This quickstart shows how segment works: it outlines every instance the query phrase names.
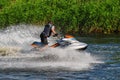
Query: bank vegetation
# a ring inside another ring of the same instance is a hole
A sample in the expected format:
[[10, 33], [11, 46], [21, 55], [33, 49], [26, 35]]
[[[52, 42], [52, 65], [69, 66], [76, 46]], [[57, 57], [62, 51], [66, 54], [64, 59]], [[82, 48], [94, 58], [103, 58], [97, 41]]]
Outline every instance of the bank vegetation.
[[11, 25], [23, 24], [27, 24], [42, 25], [46, 23], [46, 22], [50, 20], [54, 22], [58, 29], [64, 32], [69, 33], [67, 32], [78, 33], [116, 33], [120, 32], [120, 1], [118, 0], [0, 0], [0, 28], [2, 29], [7, 27]]

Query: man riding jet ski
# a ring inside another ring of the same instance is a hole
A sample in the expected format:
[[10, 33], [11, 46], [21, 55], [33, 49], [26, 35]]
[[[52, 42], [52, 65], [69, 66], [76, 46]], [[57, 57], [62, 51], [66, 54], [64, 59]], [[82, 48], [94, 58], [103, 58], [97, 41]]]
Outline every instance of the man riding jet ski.
[[[77, 50], [85, 50], [86, 49], [88, 45], [86, 43], [80, 42], [73, 37], [74, 36], [69, 35], [65, 35], [64, 37], [57, 40], [56, 39], [56, 43], [52, 45], [49, 45], [49, 47], [53, 48], [57, 48], [58, 47], [64, 49], [69, 49], [72, 50], [70, 49]], [[34, 42], [30, 45], [35, 48], [40, 48], [45, 47], [43, 46], [45, 45], [40, 42], [34, 41], [36, 42]]]

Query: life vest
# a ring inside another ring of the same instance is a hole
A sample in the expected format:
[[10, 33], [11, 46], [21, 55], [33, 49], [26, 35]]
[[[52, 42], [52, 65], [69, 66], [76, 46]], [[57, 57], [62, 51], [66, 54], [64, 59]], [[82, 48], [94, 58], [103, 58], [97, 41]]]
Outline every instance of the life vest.
[[52, 32], [51, 27], [52, 29], [52, 24], [46, 24], [44, 30], [43, 31], [48, 38], [50, 36]]

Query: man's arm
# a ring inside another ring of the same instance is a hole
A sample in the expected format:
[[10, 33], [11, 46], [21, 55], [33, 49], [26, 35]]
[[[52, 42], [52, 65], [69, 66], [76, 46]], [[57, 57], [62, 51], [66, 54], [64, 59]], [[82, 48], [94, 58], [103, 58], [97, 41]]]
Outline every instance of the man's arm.
[[55, 27], [54, 25], [52, 28], [53, 35], [54, 34], [56, 34]]

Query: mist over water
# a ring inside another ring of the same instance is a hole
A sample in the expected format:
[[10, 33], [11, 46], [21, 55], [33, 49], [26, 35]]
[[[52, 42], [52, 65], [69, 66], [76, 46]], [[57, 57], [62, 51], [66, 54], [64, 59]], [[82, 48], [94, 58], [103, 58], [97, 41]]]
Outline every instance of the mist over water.
[[[91, 55], [89, 52], [83, 51], [79, 51], [66, 49], [54, 48], [49, 48], [45, 51], [41, 52], [42, 51], [34, 51], [30, 50], [33, 48], [29, 45], [34, 41], [40, 41], [40, 40], [39, 36], [43, 29], [43, 27], [41, 27], [30, 25], [18, 25], [16, 26], [12, 26], [4, 30], [1, 30], [0, 33], [0, 69], [4, 70], [5, 69], [16, 69], [33, 70], [39, 71], [44, 70], [77, 70], [77, 71], [81, 70], [85, 70], [90, 68], [94, 68], [94, 66], [90, 64], [95, 63], [100, 63], [103, 61], [98, 61], [96, 57]], [[54, 42], [54, 39], [50, 38], [48, 39], [53, 42]]]

